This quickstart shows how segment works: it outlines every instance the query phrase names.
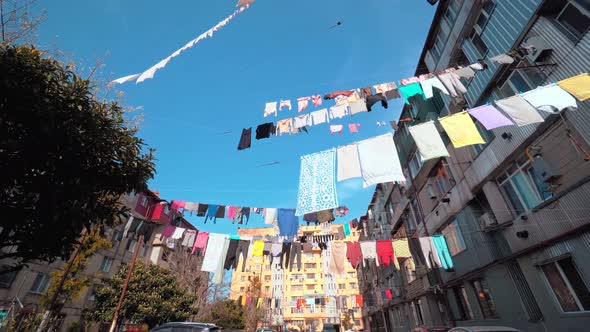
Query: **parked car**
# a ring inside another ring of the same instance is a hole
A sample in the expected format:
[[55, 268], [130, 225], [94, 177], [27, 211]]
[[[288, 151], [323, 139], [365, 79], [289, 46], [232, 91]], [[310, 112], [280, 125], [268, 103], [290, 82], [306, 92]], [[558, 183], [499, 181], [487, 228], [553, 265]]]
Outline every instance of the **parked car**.
[[467, 327], [456, 327], [448, 331], [451, 332], [523, 332], [520, 330], [509, 327], [501, 326], [471, 326]]
[[276, 330], [268, 328], [259, 328], [254, 332], [277, 332]]
[[413, 329], [412, 328], [412, 332], [446, 332], [450, 330], [450, 328], [449, 327], [445, 327], [437, 326], [438, 327], [432, 326], [420, 326]]
[[154, 331], [163, 332], [213, 332], [213, 331], [217, 332], [221, 329], [214, 324], [203, 323], [197, 322], [169, 322], [171, 323], [166, 323], [149, 331], [150, 332]]

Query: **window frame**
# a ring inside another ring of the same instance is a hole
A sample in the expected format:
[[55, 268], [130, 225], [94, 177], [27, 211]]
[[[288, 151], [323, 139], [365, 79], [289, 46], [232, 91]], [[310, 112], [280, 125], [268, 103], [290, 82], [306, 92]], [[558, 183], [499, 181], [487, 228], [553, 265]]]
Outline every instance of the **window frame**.
[[[475, 27], [469, 35], [469, 39], [471, 43], [477, 51], [482, 58], [486, 56], [487, 55], [489, 51], [489, 47], [482, 38], [481, 34], [476, 31]], [[482, 48], [485, 47], [485, 50]], [[476, 41], [475, 39], [477, 39], [477, 43]]]
[[[37, 274], [29, 291], [29, 293], [36, 294], [41, 294], [45, 292], [49, 287], [51, 280], [51, 276], [47, 273], [41, 272], [37, 272]], [[42, 290], [38, 290], [40, 285], [43, 285]], [[35, 289], [34, 287], [37, 283], [37, 287]], [[43, 278], [39, 281], [38, 280], [39, 278]]]
[[576, 9], [583, 15], [587, 16], [587, 17], [590, 22], [590, 9], [585, 8], [575, 0], [568, 0], [564, 7], [563, 7], [555, 17], [555, 21], [561, 29], [567, 31], [566, 35], [570, 40], [576, 43], [583, 39], [584, 35], [590, 31], [590, 27], [586, 29], [586, 31], [580, 33], [572, 26], [568, 24], [561, 21], [560, 18], [566, 11], [572, 7]]
[[[475, 279], [470, 282], [471, 286], [475, 293], [482, 317], [486, 320], [492, 319], [496, 319], [500, 318], [497, 311], [497, 307], [493, 298], [488, 284], [486, 280], [482, 278], [483, 279]], [[480, 296], [480, 292], [484, 294], [484, 298]], [[487, 311], [483, 307], [484, 303], [487, 307]], [[490, 312], [491, 316], [487, 316], [486, 312]], [[479, 284], [479, 287], [476, 286], [476, 283]]]
[[[450, 255], [453, 257], [467, 250], [467, 246], [457, 219], [454, 219], [446, 225], [441, 231], [441, 232], [444, 237], [448, 247]], [[451, 240], [451, 234], [455, 234]], [[455, 245], [457, 245], [463, 248], [460, 248]]]
[[[512, 207], [511, 211], [514, 217], [517, 217], [527, 213], [535, 209], [539, 205], [551, 197], [544, 198], [543, 194], [534, 179], [534, 172], [532, 168], [532, 162], [528, 159], [517, 161], [515, 161], [498, 176], [496, 180], [501, 193], [505, 201]], [[518, 185], [513, 180], [518, 173], [521, 173], [526, 181], [526, 184], [529, 186], [535, 197], [538, 201], [536, 205], [529, 207], [520, 191]], [[508, 184], [512, 189], [518, 199], [518, 202], [522, 208], [521, 213], [507, 193], [504, 184]]]
[[[481, 35], [485, 30], [489, 21], [495, 10], [496, 6], [495, 0], [489, 0], [485, 3], [484, 3], [478, 15], [474, 24], [474, 28], [478, 33], [481, 38]], [[486, 19], [482, 26], [480, 26], [479, 22], [478, 22], [481, 16], [482, 17], [482, 15]], [[490, 4], [492, 4], [492, 7], [488, 8], [486, 7]]]
[[463, 284], [458, 286], [452, 287], [452, 291], [453, 293], [462, 317], [455, 318], [456, 320], [463, 321], [469, 321], [474, 319], [474, 315], [467, 294], [466, 288]]
[[[563, 257], [559, 259], [540, 265], [539, 267], [544, 277], [547, 286], [555, 301], [562, 313], [566, 314], [590, 312], [590, 309], [585, 309], [577, 293], [573, 287], [569, 278], [564, 271], [559, 262], [569, 259], [575, 271], [585, 287], [588, 292], [588, 284], [581, 273], [577, 265], [574, 261], [572, 257], [568, 255], [567, 257]], [[562, 280], [570, 294], [573, 298], [575, 303], [579, 310], [577, 311], [566, 311], [563, 306], [558, 297], [553, 286], [549, 280], [547, 273], [543, 268], [544, 266], [548, 266], [553, 265], [557, 270]]]
[[[99, 269], [100, 272], [107, 273], [109, 272], [114, 262], [114, 257], [104, 256], [102, 261], [101, 262]], [[108, 266], [105, 271], [105, 262], [109, 262], [108, 265]]]

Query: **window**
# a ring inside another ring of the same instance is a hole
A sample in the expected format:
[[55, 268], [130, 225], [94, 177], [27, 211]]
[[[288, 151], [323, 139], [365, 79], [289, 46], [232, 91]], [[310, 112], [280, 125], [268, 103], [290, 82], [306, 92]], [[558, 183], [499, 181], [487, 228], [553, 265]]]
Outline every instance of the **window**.
[[590, 311], [590, 292], [584, 281], [580, 275], [571, 257], [568, 257], [563, 259], [543, 265], [541, 268], [562, 310], [565, 312]]
[[146, 196], [142, 196], [141, 202], [141, 206], [146, 207], [147, 207], [148, 200]]
[[590, 3], [586, 0], [574, 0], [568, 2], [563, 8], [563, 10], [557, 15], [556, 20], [563, 28], [569, 32], [568, 37], [575, 42], [579, 41], [590, 28]]
[[[17, 271], [12, 271], [8, 272], [0, 272], [0, 288], [10, 288], [17, 275]], [[5, 265], [0, 268], [1, 271], [4, 271], [10, 267]]]
[[309, 290], [314, 290], [315, 289], [315, 285], [306, 285], [306, 289]]
[[245, 291], [245, 287], [240, 287], [240, 292], [244, 292]]
[[101, 272], [105, 272], [105, 273], [109, 272], [113, 262], [113, 258], [105, 256], [101, 264], [100, 269]]
[[316, 267], [316, 263], [305, 263], [304, 265], [305, 269], [315, 269]]
[[474, 28], [471, 33], [469, 37], [471, 41], [474, 46], [478, 51], [482, 57], [486, 55], [488, 52], [488, 48], [487, 46], [475, 28]]
[[314, 254], [312, 253], [305, 253], [305, 258], [308, 259], [312, 259], [314, 258]]
[[271, 269], [271, 265], [265, 265], [265, 270], [267, 270], [267, 271]]
[[303, 290], [303, 286], [301, 285], [292, 285], [291, 288], [292, 291], [301, 291]]
[[345, 284], [338, 284], [338, 289], [343, 290], [345, 289]]
[[113, 234], [112, 239], [113, 242], [118, 241], [120, 241], [122, 238], [122, 233], [118, 230], [113, 230]]
[[261, 268], [261, 265], [259, 264], [256, 265], [256, 269], [258, 272]]
[[271, 281], [271, 276], [270, 275], [266, 275], [265, 277], [264, 275], [264, 280], [267, 281]]
[[465, 286], [457, 286], [457, 287], [452, 288], [459, 312], [458, 313], [458, 317], [456, 317], [456, 320], [473, 320], [473, 313], [469, 304], [467, 296]]
[[498, 318], [496, 311], [495, 305], [491, 297], [489, 288], [486, 281], [482, 279], [471, 282], [476, 293], [479, 304], [482, 314], [485, 319], [489, 319]]
[[307, 279], [315, 279], [315, 273], [307, 273], [306, 276]]
[[170, 211], [170, 209], [168, 205], [165, 205], [164, 209], [163, 211], [165, 215], [169, 215]]
[[495, 3], [493, 0], [489, 0], [483, 7], [477, 19], [475, 24], [474, 29], [479, 34], [481, 34], [485, 28], [492, 14], [495, 7]]
[[463, 4], [463, 0], [453, 0], [451, 1], [450, 1], [449, 5], [444, 15], [446, 20], [450, 23], [454, 23], [460, 11], [462, 4]]
[[356, 276], [354, 272], [348, 272], [348, 278], [355, 278], [356, 280]]
[[51, 279], [49, 275], [49, 274], [39, 272], [36, 277], [31, 288], [30, 292], [33, 293], [42, 293], [46, 291], [49, 285], [50, 279]]
[[241, 276], [240, 278], [240, 282], [241, 280], [242, 282], [246, 280], [246, 277], [245, 276]]
[[135, 239], [130, 239], [127, 243], [127, 250], [130, 252], [134, 252], [137, 242], [137, 240]]
[[409, 163], [410, 171], [412, 179], [416, 177], [420, 170], [423, 165], [423, 163], [417, 151], [412, 156], [410, 161]]
[[461, 252], [465, 250], [466, 248], [465, 242], [458, 224], [457, 220], [454, 220], [445, 227], [441, 232], [444, 236], [446, 240], [449, 251], [452, 256], [454, 256]]
[[405, 269], [406, 273], [407, 281], [409, 283], [413, 282], [416, 278], [416, 274], [415, 270], [412, 265], [413, 265], [412, 260], [410, 259], [406, 259], [403, 264], [404, 264]]
[[352, 289], [356, 289], [357, 287], [357, 283], [349, 283], [349, 287]]
[[270, 292], [270, 286], [265, 286], [265, 291], [266, 293]]
[[416, 301], [413, 301], [410, 306], [411, 306], [412, 311], [416, 325], [423, 325], [424, 323], [423, 317], [421, 309], [421, 305], [420, 300]]
[[514, 163], [504, 174], [497, 179], [501, 189], [502, 193], [507, 201], [511, 204], [515, 215], [519, 215], [534, 208], [543, 201], [551, 197], [551, 193], [546, 190], [545, 184], [541, 179], [537, 177], [528, 159]]
[[442, 197], [449, 191], [451, 187], [451, 183], [447, 172], [445, 167], [441, 164], [437, 169], [434, 175], [434, 186], [439, 197], [443, 198]]

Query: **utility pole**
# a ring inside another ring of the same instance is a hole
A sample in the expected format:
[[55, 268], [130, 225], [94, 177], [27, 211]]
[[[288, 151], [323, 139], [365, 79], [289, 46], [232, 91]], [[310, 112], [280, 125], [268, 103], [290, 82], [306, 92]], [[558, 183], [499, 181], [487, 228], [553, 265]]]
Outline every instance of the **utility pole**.
[[87, 233], [87, 229], [83, 227], [82, 233], [82, 237], [79, 244], [70, 258], [66, 266], [63, 274], [55, 290], [49, 303], [48, 307], [43, 316], [43, 318], [36, 332], [43, 332], [53, 310], [54, 310], [55, 304], [70, 271], [75, 259], [76, 259], [86, 239]]
[[139, 235], [135, 250], [131, 261], [128, 270], [127, 276], [125, 280], [121, 294], [113, 316], [113, 319], [110, 327], [109, 332], [114, 332], [117, 324], [119, 314], [127, 289], [130, 279], [132, 275], [137, 256], [143, 241], [143, 235]]

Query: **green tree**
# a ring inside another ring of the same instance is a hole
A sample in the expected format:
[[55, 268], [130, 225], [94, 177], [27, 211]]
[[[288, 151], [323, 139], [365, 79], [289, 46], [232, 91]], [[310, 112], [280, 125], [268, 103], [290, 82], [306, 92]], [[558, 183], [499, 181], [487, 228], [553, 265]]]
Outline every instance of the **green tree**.
[[[191, 307], [195, 297], [186, 294], [178, 284], [173, 272], [158, 266], [137, 261], [130, 280], [125, 298], [119, 314], [120, 322], [127, 321], [142, 324], [147, 324], [150, 328], [166, 322], [186, 320], [195, 310]], [[104, 284], [96, 287], [95, 292], [95, 306], [86, 310], [84, 314], [85, 319], [97, 322], [109, 322], [112, 318], [127, 274], [128, 266], [124, 265], [112, 279], [103, 280]]]
[[243, 313], [242, 309], [239, 304], [232, 300], [225, 300], [214, 303], [211, 308], [210, 313], [206, 320], [227, 329], [244, 329]]
[[112, 247], [112, 243], [102, 234], [100, 227], [94, 226], [83, 238], [82, 246], [78, 254], [72, 262], [68, 274], [58, 295], [55, 303], [50, 303], [64, 274], [65, 270], [58, 270], [51, 273], [51, 282], [47, 291], [42, 295], [41, 304], [46, 310], [50, 310], [54, 314], [59, 313], [65, 304], [69, 301], [77, 299], [92, 283], [91, 275], [81, 275], [85, 270], [88, 259], [98, 251], [102, 249], [107, 249]]
[[354, 324], [353, 320], [351, 316], [347, 311], [342, 317], [341, 322], [342, 326], [344, 329], [345, 330], [351, 330]]
[[98, 225], [113, 226], [127, 210], [117, 201], [122, 194], [147, 189], [146, 182], [154, 175], [153, 150], [147, 149], [143, 141], [135, 136], [137, 128], [129, 128], [124, 117], [124, 109], [115, 101], [101, 101], [94, 95], [95, 89], [92, 82], [81, 78], [66, 66], [33, 47], [0, 44], [0, 161], [0, 212], [3, 216], [0, 221], [0, 259], [11, 259], [13, 269], [18, 269], [33, 260], [53, 261], [57, 258], [67, 259], [83, 228]]

